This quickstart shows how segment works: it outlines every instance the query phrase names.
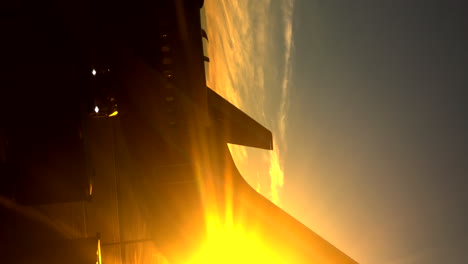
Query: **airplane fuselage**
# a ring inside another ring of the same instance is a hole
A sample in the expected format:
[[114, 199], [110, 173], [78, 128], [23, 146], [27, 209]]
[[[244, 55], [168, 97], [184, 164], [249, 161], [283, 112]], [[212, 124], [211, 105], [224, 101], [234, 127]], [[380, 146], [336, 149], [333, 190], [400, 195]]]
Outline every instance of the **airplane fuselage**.
[[[0, 190], [8, 208], [2, 208], [8, 215], [5, 230], [14, 224], [18, 212], [10, 209], [62, 203], [64, 209], [73, 202], [86, 200], [94, 193], [101, 191], [91, 183], [107, 177], [96, 172], [103, 164], [88, 157], [98, 154], [112, 156], [113, 166], [108, 170], [115, 174], [116, 196], [118, 221], [108, 221], [118, 224], [118, 243], [126, 240], [147, 238], [173, 263], [186, 263], [199, 251], [208, 236], [209, 218], [214, 215], [222, 222], [234, 221], [258, 235], [265, 246], [282, 258], [284, 263], [356, 263], [251, 188], [238, 172], [227, 146], [231, 143], [267, 149], [273, 149], [271, 132], [211, 90], [206, 87], [199, 8], [203, 1], [175, 0], [118, 2], [114, 1], [81, 1], [65, 3], [44, 3], [12, 9], [12, 16], [5, 17], [3, 25], [12, 25], [5, 39], [10, 52], [4, 62], [10, 68], [5, 77], [8, 88], [0, 102], [1, 124], [0, 131], [1, 169], [8, 185]], [[9, 230], [7, 239], [13, 241], [2, 253], [18, 247], [17, 254], [38, 246], [41, 250], [68, 238], [41, 225], [30, 225], [31, 218]], [[101, 145], [91, 131], [103, 131], [102, 119], [109, 121], [106, 125], [107, 149], [89, 152]], [[129, 259], [128, 246], [121, 244], [120, 256], [123, 262]], [[91, 216], [98, 223], [108, 211], [104, 210]], [[64, 260], [49, 256], [46, 263], [59, 263]], [[54, 243], [45, 238], [44, 232], [54, 233]], [[21, 240], [27, 240], [31, 243], [22, 247]], [[22, 258], [20, 253], [6, 259]]]

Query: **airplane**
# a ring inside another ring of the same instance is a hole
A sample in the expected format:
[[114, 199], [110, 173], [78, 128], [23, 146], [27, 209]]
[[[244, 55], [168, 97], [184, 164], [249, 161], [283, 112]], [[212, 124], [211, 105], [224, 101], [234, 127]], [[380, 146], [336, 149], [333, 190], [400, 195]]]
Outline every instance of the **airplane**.
[[[290, 215], [255, 191], [239, 173], [228, 149], [228, 143], [273, 150], [273, 137], [270, 131], [206, 86], [204, 63], [209, 60], [203, 52], [202, 38], [209, 38], [201, 26], [200, 10], [205, 1], [175, 0], [117, 2], [80, 0], [67, 2], [15, 3], [1, 14], [5, 42], [2, 79], [5, 85], [0, 101], [0, 170], [1, 174], [0, 203], [0, 257], [4, 263], [103, 263], [107, 245], [113, 256], [106, 259], [114, 263], [131, 263], [134, 245], [149, 243], [171, 263], [235, 263], [227, 259], [242, 254], [239, 249], [231, 256], [219, 248], [210, 249], [195, 262], [206, 241], [212, 239], [215, 243], [227, 243], [213, 238], [213, 225], [237, 227], [254, 236], [271, 255], [275, 263], [357, 263]], [[111, 230], [117, 229], [117, 236], [111, 238]], [[118, 204], [113, 210], [111, 204]]]

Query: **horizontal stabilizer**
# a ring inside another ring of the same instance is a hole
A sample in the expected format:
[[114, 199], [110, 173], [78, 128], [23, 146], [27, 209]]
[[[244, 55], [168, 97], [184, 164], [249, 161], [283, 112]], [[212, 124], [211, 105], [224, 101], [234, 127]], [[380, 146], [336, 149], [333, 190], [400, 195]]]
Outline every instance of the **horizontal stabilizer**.
[[272, 133], [252, 118], [227, 101], [215, 92], [208, 88], [208, 103], [209, 113], [214, 124], [227, 143], [272, 150], [273, 148]]

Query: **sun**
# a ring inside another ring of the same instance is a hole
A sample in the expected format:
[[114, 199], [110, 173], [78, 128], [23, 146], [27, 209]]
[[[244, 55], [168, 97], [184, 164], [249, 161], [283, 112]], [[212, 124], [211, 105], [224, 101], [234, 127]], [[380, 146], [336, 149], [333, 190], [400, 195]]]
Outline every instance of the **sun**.
[[250, 232], [246, 230], [241, 226], [230, 223], [222, 223], [218, 217], [214, 216], [209, 216], [207, 224], [207, 237], [205, 242], [197, 254], [188, 264], [219, 264], [217, 263], [233, 264], [244, 263], [242, 264], [272, 263], [270, 264], [282, 263], [278, 257], [269, 249], [262, 242], [261, 238], [257, 236], [254, 232]]

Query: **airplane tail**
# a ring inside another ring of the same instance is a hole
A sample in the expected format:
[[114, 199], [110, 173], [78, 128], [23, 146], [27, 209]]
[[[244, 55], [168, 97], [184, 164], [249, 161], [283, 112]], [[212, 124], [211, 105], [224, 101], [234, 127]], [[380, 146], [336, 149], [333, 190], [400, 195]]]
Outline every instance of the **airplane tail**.
[[240, 145], [264, 149], [271, 150], [273, 149], [273, 142], [272, 133], [252, 118], [233, 105], [209, 88], [208, 88], [208, 108], [209, 114], [214, 125], [224, 139], [224, 142]]

